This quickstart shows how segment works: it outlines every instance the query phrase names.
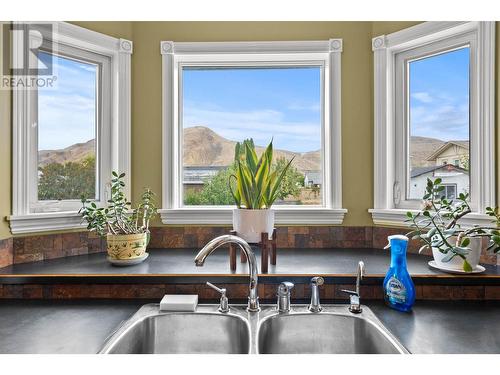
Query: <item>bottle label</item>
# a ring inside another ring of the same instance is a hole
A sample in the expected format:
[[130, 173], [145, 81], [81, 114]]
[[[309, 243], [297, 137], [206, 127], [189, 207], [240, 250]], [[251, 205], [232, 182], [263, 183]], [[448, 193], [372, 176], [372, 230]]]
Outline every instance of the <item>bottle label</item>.
[[406, 301], [407, 294], [405, 286], [399, 280], [392, 276], [386, 284], [386, 293], [389, 300], [393, 303], [405, 303]]

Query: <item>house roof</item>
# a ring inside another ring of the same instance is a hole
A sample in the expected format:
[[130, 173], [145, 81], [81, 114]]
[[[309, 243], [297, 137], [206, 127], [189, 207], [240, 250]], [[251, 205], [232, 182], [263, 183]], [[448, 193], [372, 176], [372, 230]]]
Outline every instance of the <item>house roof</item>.
[[454, 145], [464, 149], [469, 150], [469, 141], [465, 140], [451, 140], [444, 143], [427, 158], [428, 161], [432, 161], [436, 159], [439, 155], [445, 151], [445, 150]]
[[454, 170], [462, 172], [468, 174], [468, 171], [465, 169], [451, 164], [448, 164], [444, 165], [435, 166], [421, 167], [415, 167], [412, 169], [410, 174], [412, 178], [442, 169], [446, 168], [449, 171]]

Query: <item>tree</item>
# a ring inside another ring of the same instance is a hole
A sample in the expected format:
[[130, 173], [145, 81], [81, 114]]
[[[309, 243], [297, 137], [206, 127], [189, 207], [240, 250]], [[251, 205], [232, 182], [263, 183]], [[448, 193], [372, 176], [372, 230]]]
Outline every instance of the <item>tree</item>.
[[[289, 196], [294, 196], [292, 197], [299, 198], [301, 189], [304, 185], [304, 175], [299, 172], [292, 164], [289, 168], [285, 174], [283, 179], [281, 183], [281, 187], [278, 199], [282, 200]], [[285, 157], [281, 157], [276, 160], [275, 169], [279, 175], [284, 169], [288, 163], [288, 161]]]
[[209, 178], [205, 181], [202, 190], [197, 192], [193, 191], [188, 191], [184, 198], [184, 205], [231, 205], [235, 203], [229, 189], [229, 178], [231, 174], [234, 174], [235, 170], [234, 164], [226, 169], [221, 170], [215, 175]]
[[[204, 181], [204, 185], [201, 191], [187, 191], [184, 197], [184, 205], [232, 205], [235, 203], [229, 188], [229, 176], [235, 173], [235, 166], [234, 164], [225, 169], [221, 170], [215, 175]], [[278, 199], [282, 200], [289, 196], [299, 197], [301, 188], [304, 186], [304, 177], [295, 167], [291, 166], [286, 173], [282, 181], [281, 190], [279, 194]], [[278, 173], [283, 170], [288, 162], [284, 157], [277, 159], [274, 168]]]
[[95, 156], [89, 156], [80, 162], [55, 163], [51, 163], [39, 168], [40, 175], [38, 185], [38, 200], [44, 200], [82, 199], [80, 198], [95, 199], [95, 185], [96, 181]]
[[464, 169], [468, 171], [469, 171], [470, 165], [470, 161], [469, 154], [464, 154], [460, 159], [460, 166]]

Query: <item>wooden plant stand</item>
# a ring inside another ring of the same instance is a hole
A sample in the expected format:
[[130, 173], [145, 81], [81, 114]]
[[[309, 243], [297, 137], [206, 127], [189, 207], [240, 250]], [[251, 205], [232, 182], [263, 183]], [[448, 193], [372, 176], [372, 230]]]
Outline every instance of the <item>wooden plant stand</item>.
[[[272, 237], [273, 238], [269, 239], [268, 233], [261, 233], [261, 241], [256, 245], [260, 247], [262, 251], [261, 256], [261, 273], [268, 273], [268, 267], [269, 261], [272, 265], [276, 265], [276, 229], [273, 229]], [[230, 267], [231, 271], [235, 271], [237, 267], [236, 260], [236, 254], [237, 246], [231, 242], [229, 245], [230, 263]], [[247, 259], [245, 253], [242, 251], [240, 251], [240, 263], [246, 263]], [[229, 234], [237, 235], [236, 231], [232, 230]]]

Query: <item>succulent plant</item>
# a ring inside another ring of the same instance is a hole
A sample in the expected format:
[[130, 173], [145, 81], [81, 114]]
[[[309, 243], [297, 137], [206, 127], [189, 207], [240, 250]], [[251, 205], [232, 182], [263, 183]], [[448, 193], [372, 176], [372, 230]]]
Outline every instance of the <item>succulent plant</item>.
[[237, 208], [254, 209], [267, 209], [271, 207], [280, 194], [280, 186], [286, 173], [293, 161], [293, 157], [281, 171], [277, 171], [273, 166], [273, 150], [272, 139], [259, 159], [252, 139], [236, 144], [235, 151], [236, 172], [229, 177], [229, 186]]
[[128, 201], [123, 191], [125, 185], [124, 181], [125, 173], [119, 174], [113, 170], [111, 182], [111, 196], [107, 203], [107, 207], [98, 207], [95, 202], [84, 199], [82, 199], [82, 207], [79, 211], [82, 215], [83, 221], [87, 221], [87, 229], [96, 232], [102, 236], [109, 234], [117, 235], [122, 234], [130, 234], [149, 233], [149, 222], [157, 213], [157, 208], [154, 199], [155, 194], [150, 189], [146, 188], [142, 194], [140, 202], [136, 209], [131, 209], [131, 202]]
[[407, 236], [413, 239], [418, 239], [424, 243], [419, 252], [429, 248], [435, 248], [447, 255], [441, 260], [447, 262], [457, 256], [463, 259], [463, 269], [468, 272], [472, 271], [471, 265], [467, 262], [466, 257], [470, 251], [470, 239], [476, 237], [485, 237], [489, 239], [488, 250], [496, 253], [500, 251], [500, 212], [498, 208], [486, 207], [486, 214], [492, 218], [492, 226], [474, 226], [470, 228], [462, 228], [460, 220], [471, 212], [468, 193], [460, 193], [455, 201], [444, 197], [442, 193], [445, 189], [440, 178], [433, 180], [428, 179], [421, 209], [418, 213], [407, 212], [407, 221], [413, 229]]

